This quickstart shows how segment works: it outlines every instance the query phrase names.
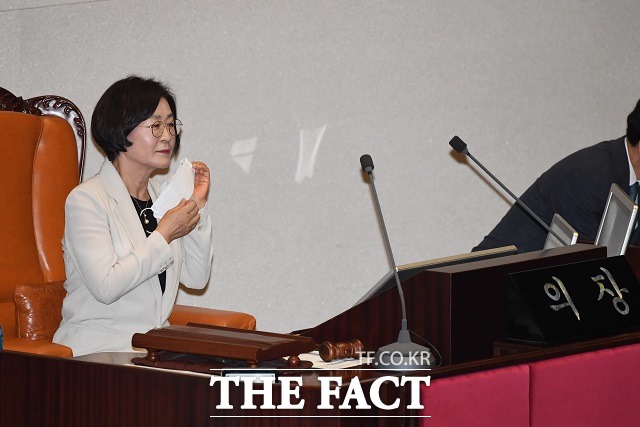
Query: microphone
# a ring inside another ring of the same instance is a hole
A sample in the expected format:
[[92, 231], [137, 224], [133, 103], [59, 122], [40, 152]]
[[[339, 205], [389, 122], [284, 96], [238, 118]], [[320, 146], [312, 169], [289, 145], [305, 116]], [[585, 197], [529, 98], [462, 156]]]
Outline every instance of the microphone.
[[456, 135], [450, 140], [449, 145], [457, 152], [461, 154], [465, 154], [474, 161], [477, 165], [509, 194], [517, 203], [521, 207], [540, 225], [550, 233], [565, 246], [569, 245], [565, 238], [561, 237], [553, 230], [536, 214], [527, 206], [496, 177], [470, 153], [465, 142], [463, 141]]
[[402, 309], [402, 317], [401, 328], [397, 342], [381, 347], [374, 356], [374, 368], [405, 371], [419, 369], [427, 369], [434, 366], [435, 359], [428, 348], [414, 343], [411, 340], [407, 325], [407, 320], [405, 300], [398, 273], [383, 217], [375, 186], [372, 172], [374, 168], [373, 162], [370, 155], [367, 154], [360, 156], [361, 170], [369, 175], [369, 181], [378, 217], [380, 222], [389, 261], [393, 269]]

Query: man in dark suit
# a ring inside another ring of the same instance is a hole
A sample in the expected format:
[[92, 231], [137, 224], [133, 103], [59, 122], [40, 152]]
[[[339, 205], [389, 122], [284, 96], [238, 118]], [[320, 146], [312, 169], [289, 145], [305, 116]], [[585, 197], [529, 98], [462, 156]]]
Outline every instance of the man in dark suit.
[[[545, 223], [550, 224], [554, 214], [558, 213], [579, 232], [579, 239], [594, 241], [597, 233], [612, 183], [617, 183], [628, 195], [632, 184], [636, 183], [640, 174], [640, 100], [627, 119], [627, 132], [625, 137], [603, 142], [577, 151], [557, 163], [539, 177], [525, 192], [521, 197], [522, 202], [537, 214]], [[511, 245], [515, 245], [520, 253], [542, 249], [548, 232], [518, 205], [514, 204], [504, 217], [473, 251]]]

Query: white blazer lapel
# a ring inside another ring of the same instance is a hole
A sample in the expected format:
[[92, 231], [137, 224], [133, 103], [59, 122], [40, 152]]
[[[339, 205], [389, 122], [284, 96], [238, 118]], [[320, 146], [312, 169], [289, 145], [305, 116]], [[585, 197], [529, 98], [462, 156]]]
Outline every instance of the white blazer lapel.
[[110, 161], [105, 160], [100, 171], [100, 175], [105, 182], [107, 190], [111, 200], [114, 214], [121, 224], [134, 246], [138, 246], [146, 238], [145, 233], [141, 226], [140, 221], [137, 215], [128, 191], [117, 171]]
[[[117, 171], [110, 161], [105, 159], [100, 171], [100, 175], [105, 182], [110, 198], [114, 215], [119, 222], [134, 247], [143, 244], [146, 238], [146, 234], [141, 224], [130, 195]], [[158, 276], [153, 276], [150, 280], [158, 306], [160, 306], [162, 301], [162, 292], [160, 286]]]

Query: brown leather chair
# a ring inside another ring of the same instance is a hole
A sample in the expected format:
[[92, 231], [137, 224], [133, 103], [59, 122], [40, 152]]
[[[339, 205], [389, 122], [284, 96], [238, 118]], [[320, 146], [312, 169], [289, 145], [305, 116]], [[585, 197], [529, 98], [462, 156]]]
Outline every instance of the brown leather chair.
[[[56, 96], [42, 96], [25, 100], [0, 87], [0, 146], [4, 150], [0, 160], [0, 198], [2, 205], [0, 219], [0, 323], [4, 331], [4, 349], [66, 357], [72, 356], [71, 348], [51, 342], [52, 338], [60, 323], [62, 302], [65, 295], [64, 285], [65, 273], [61, 242], [64, 230], [64, 203], [69, 192], [80, 182], [84, 161], [86, 127], [83, 116], [75, 105], [67, 99]], [[255, 330], [255, 317], [245, 313], [176, 305], [169, 321], [174, 324], [201, 323]]]

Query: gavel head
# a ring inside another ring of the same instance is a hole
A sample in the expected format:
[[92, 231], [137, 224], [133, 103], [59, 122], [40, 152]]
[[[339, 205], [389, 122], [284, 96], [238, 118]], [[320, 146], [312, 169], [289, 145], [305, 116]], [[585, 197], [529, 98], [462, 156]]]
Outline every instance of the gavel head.
[[328, 341], [322, 343], [319, 348], [319, 354], [322, 360], [326, 362], [329, 362], [336, 359], [341, 359], [353, 357], [357, 357], [360, 353], [364, 352], [364, 345], [360, 340], [356, 339], [347, 342], [341, 342], [334, 344]]

